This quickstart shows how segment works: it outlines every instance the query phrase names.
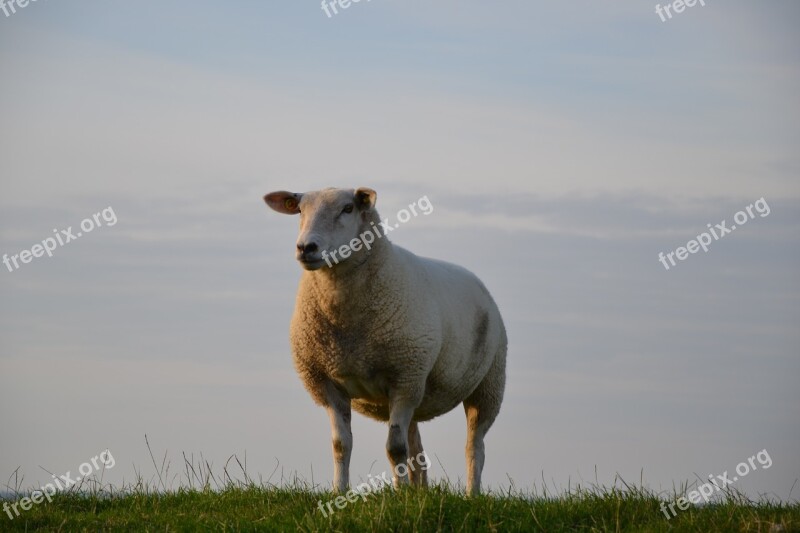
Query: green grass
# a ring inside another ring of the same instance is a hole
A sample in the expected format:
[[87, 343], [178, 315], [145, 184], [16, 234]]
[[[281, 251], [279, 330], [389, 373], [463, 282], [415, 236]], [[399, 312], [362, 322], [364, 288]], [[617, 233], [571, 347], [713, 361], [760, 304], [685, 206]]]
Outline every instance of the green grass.
[[[0, 531], [344, 531], [418, 531], [422, 532], [499, 531], [576, 531], [581, 532], [604, 531], [647, 532], [685, 531], [712, 532], [744, 531], [777, 533], [800, 532], [800, 503], [752, 502], [730, 487], [725, 489], [724, 501], [702, 506], [692, 506], [668, 520], [661, 509], [662, 502], [673, 502], [691, 488], [687, 483], [671, 494], [656, 494], [645, 488], [631, 485], [617, 478], [612, 489], [595, 485], [588, 489], [581, 487], [556, 494], [545, 487], [538, 494], [512, 489], [469, 498], [444, 480], [426, 489], [406, 487], [398, 490], [384, 488], [329, 512], [325, 504], [338, 496], [296, 478], [274, 485], [270, 479], [255, 481], [247, 473], [246, 455], [243, 463], [234, 454], [216, 474], [201, 454], [200, 460], [183, 455], [182, 474], [171, 474], [166, 451], [159, 467], [151, 450], [150, 455], [156, 475], [147, 483], [138, 471], [136, 483], [119, 488], [103, 485], [101, 478], [89, 476], [67, 491], [53, 495], [52, 501], [36, 504], [12, 520], [0, 509]], [[21, 490], [24, 481], [15, 470], [13, 486], [5, 486], [20, 497], [31, 492]], [[234, 476], [228, 466], [239, 467]], [[321, 513], [319, 501], [328, 515]], [[180, 478], [179, 487], [172, 486]]]
[[336, 496], [332, 493], [308, 490], [303, 487], [289, 488], [231, 485], [219, 491], [185, 489], [164, 493], [142, 490], [113, 495], [105, 492], [55, 494], [52, 502], [35, 505], [12, 522], [4, 513], [0, 516], [0, 530], [123, 531], [223, 530], [248, 531], [638, 531], [742, 531], [783, 532], [800, 531], [800, 504], [748, 503], [739, 496], [730, 495], [724, 503], [689, 508], [668, 521], [660, 509], [660, 498], [642, 489], [581, 490], [555, 497], [532, 497], [519, 494], [490, 494], [470, 499], [442, 484], [424, 490], [409, 488], [397, 491], [387, 489], [350, 503], [327, 518], [318, 510], [318, 501], [327, 502]]

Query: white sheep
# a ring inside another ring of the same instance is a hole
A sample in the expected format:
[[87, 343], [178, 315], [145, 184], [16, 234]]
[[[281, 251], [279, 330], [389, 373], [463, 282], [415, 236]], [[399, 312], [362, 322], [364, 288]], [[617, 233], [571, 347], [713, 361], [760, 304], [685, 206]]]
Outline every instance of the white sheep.
[[[296, 257], [303, 268], [289, 333], [296, 369], [315, 402], [327, 408], [331, 421], [334, 463], [334, 490], [344, 493], [347, 489], [352, 445], [351, 408], [362, 414], [390, 424], [386, 450], [393, 469], [395, 484], [427, 485], [425, 469], [401, 466], [423, 452], [418, 424], [448, 412], [463, 402], [467, 420], [467, 494], [478, 494], [484, 461], [484, 437], [499, 412], [504, 392], [507, 339], [501, 314], [486, 288], [474, 274], [454, 264], [418, 256], [390, 242], [386, 237], [375, 238], [382, 222], [375, 208], [376, 192], [370, 188], [349, 189], [327, 189], [307, 193], [273, 192], [263, 197], [269, 206], [282, 214], [300, 214], [300, 231], [296, 244]], [[352, 254], [337, 263], [329, 261], [328, 256], [343, 246], [352, 248]]]

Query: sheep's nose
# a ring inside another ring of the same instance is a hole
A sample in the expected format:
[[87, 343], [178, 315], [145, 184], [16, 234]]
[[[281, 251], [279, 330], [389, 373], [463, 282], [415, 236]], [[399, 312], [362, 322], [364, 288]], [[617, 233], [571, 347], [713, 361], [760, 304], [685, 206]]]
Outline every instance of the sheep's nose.
[[318, 245], [312, 241], [308, 243], [297, 243], [297, 249], [301, 254], [312, 253], [316, 252], [318, 249]]

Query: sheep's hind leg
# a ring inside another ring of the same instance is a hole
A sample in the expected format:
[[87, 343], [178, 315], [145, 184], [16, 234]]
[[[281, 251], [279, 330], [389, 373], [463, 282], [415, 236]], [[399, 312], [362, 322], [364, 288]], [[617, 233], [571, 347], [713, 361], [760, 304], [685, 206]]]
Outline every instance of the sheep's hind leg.
[[493, 423], [499, 411], [503, 396], [505, 381], [505, 350], [495, 356], [495, 361], [479, 386], [463, 403], [467, 420], [467, 439], [465, 452], [467, 469], [467, 495], [472, 496], [480, 493], [481, 475], [484, 464], [485, 456], [484, 437]]
[[327, 402], [326, 408], [329, 414], [331, 424], [334, 465], [334, 491], [344, 494], [347, 490], [349, 483], [349, 467], [353, 442], [351, 427], [351, 406], [350, 399], [344, 395], [333, 386], [329, 386], [326, 394]]
[[426, 455], [423, 450], [419, 428], [416, 421], [412, 421], [409, 426], [408, 434], [409, 450], [409, 458], [410, 480], [412, 485], [423, 487], [427, 487], [427, 470], [429, 466]]

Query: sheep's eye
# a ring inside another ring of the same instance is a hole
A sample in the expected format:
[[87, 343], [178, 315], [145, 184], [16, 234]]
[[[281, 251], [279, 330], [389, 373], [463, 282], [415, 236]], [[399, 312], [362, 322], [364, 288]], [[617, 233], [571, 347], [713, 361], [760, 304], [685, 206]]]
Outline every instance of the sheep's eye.
[[352, 212], [354, 207], [353, 204], [349, 204], [345, 205], [342, 211], [344, 213], [350, 213]]

